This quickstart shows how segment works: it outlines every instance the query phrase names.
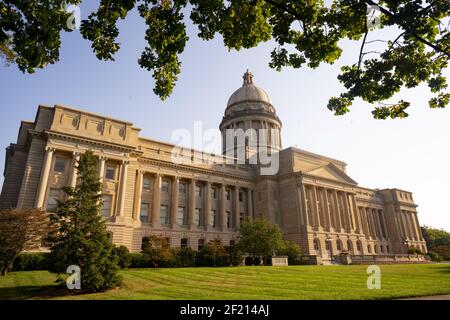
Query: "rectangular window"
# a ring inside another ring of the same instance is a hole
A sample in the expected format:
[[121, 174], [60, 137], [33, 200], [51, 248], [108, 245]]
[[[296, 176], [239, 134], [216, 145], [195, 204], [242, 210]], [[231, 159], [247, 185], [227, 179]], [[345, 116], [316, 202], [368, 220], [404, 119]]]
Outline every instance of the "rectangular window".
[[196, 208], [195, 211], [194, 221], [195, 225], [199, 226], [203, 226], [203, 219], [202, 210], [200, 208]]
[[145, 191], [149, 191], [151, 187], [151, 181], [149, 177], [144, 177], [143, 180], [143, 190]]
[[232, 220], [231, 211], [227, 211], [226, 213], [227, 223], [227, 228], [231, 228], [232, 226]]
[[186, 226], [188, 223], [187, 219], [186, 208], [184, 207], [178, 207], [178, 218], [177, 216], [178, 224], [181, 226]]
[[113, 166], [108, 165], [106, 169], [105, 178], [109, 180], [115, 180], [116, 178], [116, 168]]
[[241, 212], [240, 215], [240, 220], [239, 218], [240, 222], [240, 225], [242, 225], [245, 220], [245, 213]]
[[197, 197], [201, 197], [202, 196], [201, 193], [201, 187], [200, 185], [196, 185], [195, 188], [195, 194]]
[[103, 205], [101, 211], [103, 217], [108, 218], [109, 218], [111, 214], [112, 202], [112, 195], [103, 195], [102, 200], [103, 198]]
[[226, 199], [229, 200], [231, 199], [231, 191], [232, 190], [228, 189], [226, 191]]
[[143, 203], [141, 204], [140, 221], [143, 223], [148, 223], [149, 221], [149, 204], [147, 203]]
[[242, 202], [243, 200], [243, 192], [239, 192], [239, 202]]
[[180, 182], [179, 187], [179, 193], [184, 194], [186, 193], [186, 183], [182, 182]]
[[163, 225], [168, 225], [170, 221], [169, 219], [168, 206], [166, 205], [161, 205], [160, 208], [160, 224]]
[[51, 188], [50, 190], [49, 188], [47, 203], [47, 211], [50, 212], [56, 212], [59, 198], [60, 194], [60, 190]]
[[55, 162], [54, 168], [54, 172], [60, 173], [64, 173], [65, 171], [65, 167], [66, 163], [65, 159], [58, 157], [56, 157]]
[[214, 187], [212, 188], [211, 189], [211, 198], [213, 199], [217, 199], [217, 189], [218, 188]]
[[165, 179], [163, 179], [162, 182], [161, 191], [164, 192], [169, 192], [169, 181]]
[[217, 226], [217, 217], [216, 210], [211, 210], [210, 217], [210, 223], [213, 228], [216, 228]]

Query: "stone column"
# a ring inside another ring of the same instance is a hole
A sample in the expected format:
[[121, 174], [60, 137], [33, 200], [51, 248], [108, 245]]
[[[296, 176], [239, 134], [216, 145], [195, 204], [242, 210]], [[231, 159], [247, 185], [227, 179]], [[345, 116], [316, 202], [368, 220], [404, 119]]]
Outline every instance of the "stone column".
[[384, 238], [383, 230], [381, 220], [380, 214], [378, 209], [375, 209], [374, 212], [376, 218], [376, 222], [379, 230], [379, 238], [382, 239]]
[[234, 192], [235, 190], [234, 199], [234, 204], [233, 225], [236, 230], [239, 229], [240, 225], [240, 212], [239, 193], [239, 187], [237, 186], [235, 186]]
[[299, 191], [301, 196], [302, 210], [303, 224], [307, 226], [309, 225], [308, 210], [306, 196], [305, 186], [303, 184], [299, 187], [300, 189]]
[[104, 157], [100, 157], [99, 160], [99, 174], [100, 182], [103, 184], [105, 172], [105, 168], [106, 158]]
[[337, 232], [341, 232], [341, 230], [343, 226], [342, 224], [340, 208], [338, 195], [336, 190], [333, 190], [334, 202], [334, 208], [335, 216], [337, 224]]
[[160, 173], [156, 173], [154, 183], [153, 194], [153, 198], [152, 215], [151, 219], [153, 227], [155, 227], [160, 226], [160, 222], [159, 218], [160, 214], [161, 191], [161, 189], [162, 177]]
[[135, 202], [134, 209], [135, 207], [133, 218], [135, 221], [139, 221], [140, 219], [141, 203], [143, 183], [144, 171], [138, 170], [137, 170], [135, 190]]
[[332, 226], [331, 213], [331, 208], [328, 196], [328, 190], [326, 189], [324, 189], [325, 199], [325, 205], [327, 217], [327, 224], [330, 231], [334, 227]]
[[318, 227], [322, 226], [321, 225], [320, 220], [320, 213], [319, 203], [317, 195], [317, 191], [315, 186], [312, 186], [313, 190], [313, 205], [312, 207], [314, 211], [315, 222], [315, 226]]
[[222, 184], [220, 190], [220, 197], [219, 212], [219, 216], [220, 226], [222, 231], [226, 231], [227, 229], [227, 225], [226, 206], [226, 188], [225, 184]]
[[357, 228], [354, 213], [353, 206], [351, 200], [351, 194], [347, 193], [345, 193], [345, 198], [349, 214], [350, 226], [352, 231], [355, 231]]
[[40, 180], [38, 190], [36, 196], [35, 207], [38, 208], [43, 208], [46, 193], [47, 189], [48, 181], [51, 168], [53, 157], [55, 150], [54, 148], [46, 147], [46, 149], [40, 176]]
[[171, 204], [170, 208], [171, 210], [170, 219], [171, 227], [173, 228], [177, 226], [177, 218], [179, 202], [179, 176], [174, 176], [173, 179], [171, 193]]
[[122, 161], [121, 171], [121, 175], [119, 187], [120, 191], [119, 195], [120, 197], [118, 209], [118, 216], [124, 216], [124, 210], [126, 194], [127, 178], [129, 161]]
[[402, 219], [405, 231], [405, 236], [406, 234], [407, 239], [411, 240], [412, 239], [411, 232], [408, 219], [405, 211], [401, 211]]
[[211, 184], [208, 180], [205, 185], [205, 195], [204, 199], [205, 203], [204, 213], [205, 211], [204, 218], [204, 224], [207, 230], [211, 228]]
[[190, 181], [189, 188], [189, 192], [188, 211], [188, 224], [192, 230], [195, 226], [194, 225], [195, 205], [196, 207], [195, 200], [195, 186], [196, 182], [194, 178]]
[[424, 240], [422, 234], [420, 226], [418, 219], [417, 214], [416, 212], [413, 212], [413, 217], [415, 221], [416, 225], [418, 229], [417, 228], [418, 232], [418, 239], [419, 241], [423, 241]]
[[247, 206], [248, 210], [247, 215], [249, 219], [253, 219], [253, 202], [252, 191], [249, 187], [247, 190]]
[[384, 212], [381, 210], [379, 210], [379, 213], [381, 221], [384, 231], [384, 236], [387, 240], [389, 238], [388, 233], [388, 231], [385, 219]]
[[70, 187], [75, 188], [77, 183], [77, 173], [78, 175], [77, 169], [77, 165], [80, 158], [80, 153], [76, 152], [73, 152], [72, 167], [72, 168], [69, 185]]

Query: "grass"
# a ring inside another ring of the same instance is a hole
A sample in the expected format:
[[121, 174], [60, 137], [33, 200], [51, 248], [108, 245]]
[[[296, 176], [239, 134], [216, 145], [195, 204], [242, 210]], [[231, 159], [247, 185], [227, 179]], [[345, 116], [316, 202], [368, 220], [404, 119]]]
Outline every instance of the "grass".
[[381, 265], [381, 290], [369, 290], [366, 285], [367, 277], [366, 266], [310, 266], [264, 267], [208, 268], [164, 269], [157, 270], [149, 269], [132, 269], [120, 271], [124, 281], [121, 288], [94, 294], [77, 294], [58, 288], [54, 282], [56, 276], [45, 271], [21, 272], [14, 272], [0, 278], [0, 299], [155, 299], [159, 300], [186, 299], [192, 300], [225, 299], [244, 299], [267, 300], [290, 299], [386, 299], [429, 295], [450, 294], [450, 264], [428, 264], [424, 265]]

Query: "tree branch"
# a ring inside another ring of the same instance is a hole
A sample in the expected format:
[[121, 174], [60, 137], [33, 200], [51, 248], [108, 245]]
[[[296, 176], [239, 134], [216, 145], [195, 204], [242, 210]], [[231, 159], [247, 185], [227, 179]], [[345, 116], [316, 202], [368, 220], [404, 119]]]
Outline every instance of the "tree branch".
[[414, 30], [405, 25], [400, 21], [399, 21], [395, 15], [386, 9], [378, 5], [378, 4], [371, 0], [365, 0], [366, 4], [373, 6], [377, 6], [380, 11], [381, 12], [387, 16], [400, 27], [406, 31], [406, 32], [414, 37], [419, 41], [430, 47], [436, 51], [444, 54], [449, 57], [450, 57], [450, 52], [446, 52], [444, 49], [437, 45], [431, 42], [424, 38], [420, 35]]

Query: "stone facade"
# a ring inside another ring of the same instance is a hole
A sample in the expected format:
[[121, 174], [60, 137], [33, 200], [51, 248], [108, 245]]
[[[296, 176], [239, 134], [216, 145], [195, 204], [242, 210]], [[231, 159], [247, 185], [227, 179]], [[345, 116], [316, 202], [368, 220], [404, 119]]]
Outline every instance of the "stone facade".
[[[196, 250], [210, 240], [218, 237], [227, 245], [237, 240], [237, 231], [242, 220], [264, 217], [281, 228], [284, 238], [298, 243], [306, 254], [319, 256], [322, 262], [347, 251], [354, 255], [390, 255], [407, 253], [410, 246], [414, 246], [426, 252], [426, 246], [420, 228], [415, 204], [411, 192], [395, 189], [369, 189], [361, 187], [346, 174], [346, 166], [344, 162], [295, 148], [281, 149], [281, 123], [266, 92], [254, 85], [252, 75], [247, 72], [244, 76], [244, 85], [231, 96], [220, 128], [223, 134], [226, 129], [269, 129], [270, 152], [279, 154], [279, 169], [277, 175], [261, 176], [258, 165], [247, 163], [253, 154], [248, 145], [243, 145], [247, 162], [230, 164], [226, 155], [218, 157], [195, 150], [183, 150], [192, 163], [174, 163], [172, 155], [175, 145], [140, 137], [140, 130], [131, 123], [59, 105], [53, 107], [39, 106], [35, 121], [21, 123], [17, 142], [6, 148], [5, 179], [0, 199], [0, 209], [15, 207], [35, 207], [53, 210], [57, 199], [63, 199], [64, 195], [60, 190], [65, 185], [75, 186], [77, 175], [74, 165], [82, 152], [92, 150], [99, 158], [99, 176], [103, 184], [104, 205], [102, 210], [112, 241], [118, 245], [126, 245], [133, 253], [141, 250], [142, 238], [151, 234], [161, 234], [169, 238], [172, 247], [189, 246]], [[224, 145], [223, 154], [228, 154]]]

